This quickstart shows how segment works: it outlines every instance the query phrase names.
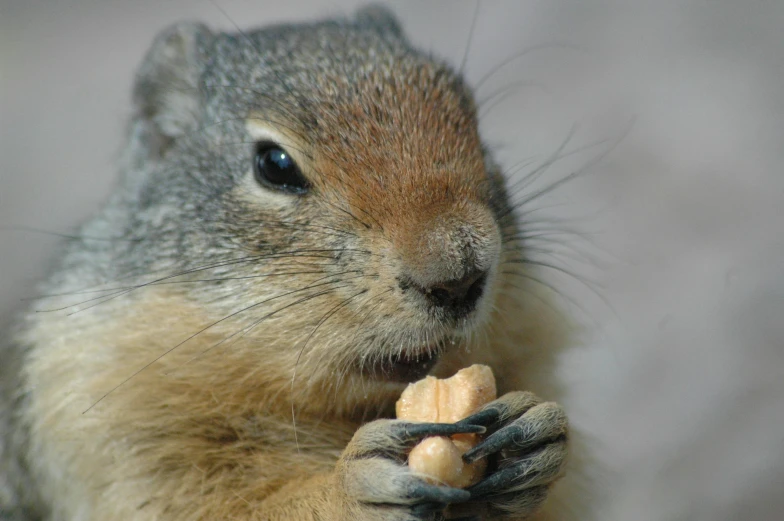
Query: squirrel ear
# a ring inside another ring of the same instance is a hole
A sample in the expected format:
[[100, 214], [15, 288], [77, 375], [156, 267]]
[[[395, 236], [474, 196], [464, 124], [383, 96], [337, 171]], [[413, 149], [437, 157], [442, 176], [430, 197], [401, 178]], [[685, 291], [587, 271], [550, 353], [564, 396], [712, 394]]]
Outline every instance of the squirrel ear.
[[379, 4], [371, 4], [358, 9], [355, 16], [358, 25], [365, 27], [371, 27], [383, 34], [391, 35], [397, 38], [404, 38], [403, 30], [397, 18], [394, 14], [387, 6]]
[[153, 155], [161, 155], [177, 137], [197, 126], [200, 97], [198, 84], [203, 62], [202, 51], [204, 44], [212, 35], [205, 25], [194, 23], [178, 23], [166, 29], [159, 34], [147, 54], [138, 72], [133, 94], [137, 121], [144, 125], [147, 145]]

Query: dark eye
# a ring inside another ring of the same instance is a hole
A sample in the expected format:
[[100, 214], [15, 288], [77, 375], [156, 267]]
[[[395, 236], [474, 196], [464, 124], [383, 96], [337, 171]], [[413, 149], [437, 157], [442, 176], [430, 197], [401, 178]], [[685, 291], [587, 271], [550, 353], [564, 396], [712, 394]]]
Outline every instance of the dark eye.
[[264, 186], [276, 190], [296, 194], [302, 194], [308, 191], [309, 184], [288, 152], [273, 143], [261, 143], [256, 148], [256, 153], [254, 161], [255, 176], [257, 181]]

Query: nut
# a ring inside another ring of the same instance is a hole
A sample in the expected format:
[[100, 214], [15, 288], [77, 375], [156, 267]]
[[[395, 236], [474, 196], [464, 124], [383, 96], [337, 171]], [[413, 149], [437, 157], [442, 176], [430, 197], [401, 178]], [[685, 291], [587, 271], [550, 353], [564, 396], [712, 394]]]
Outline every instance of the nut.
[[[487, 403], [496, 398], [495, 380], [490, 368], [483, 365], [473, 365], [456, 373], [452, 378], [440, 379], [430, 376], [409, 385], [402, 394], [396, 405], [397, 418], [405, 420], [425, 422], [454, 423], [468, 416]], [[469, 465], [463, 462], [461, 456], [480, 441], [478, 436], [473, 434], [462, 434], [449, 437], [428, 437], [413, 448], [409, 456], [409, 467], [415, 472], [431, 482], [461, 488], [466, 487], [478, 481], [484, 473], [487, 461], [479, 460]]]

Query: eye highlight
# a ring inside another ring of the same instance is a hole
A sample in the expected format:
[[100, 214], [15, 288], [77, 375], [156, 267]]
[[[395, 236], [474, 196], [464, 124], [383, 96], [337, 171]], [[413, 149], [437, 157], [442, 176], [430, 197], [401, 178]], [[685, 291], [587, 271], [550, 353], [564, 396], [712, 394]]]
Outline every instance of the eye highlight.
[[273, 142], [263, 142], [256, 146], [254, 161], [254, 174], [257, 181], [263, 186], [270, 189], [293, 194], [303, 194], [307, 192], [310, 185], [289, 153]]

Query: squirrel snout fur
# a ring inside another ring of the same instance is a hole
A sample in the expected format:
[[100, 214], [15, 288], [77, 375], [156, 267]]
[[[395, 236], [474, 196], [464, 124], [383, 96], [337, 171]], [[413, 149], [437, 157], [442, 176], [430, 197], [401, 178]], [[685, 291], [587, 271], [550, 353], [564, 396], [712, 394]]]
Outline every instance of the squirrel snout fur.
[[494, 217], [485, 206], [469, 203], [457, 205], [439, 205], [412, 212], [402, 233], [393, 233], [393, 243], [400, 258], [401, 272], [398, 285], [405, 290], [412, 289], [423, 297], [426, 306], [443, 309], [450, 317], [463, 318], [472, 312], [483, 295], [486, 285], [492, 282], [492, 273], [499, 261], [500, 234]]

